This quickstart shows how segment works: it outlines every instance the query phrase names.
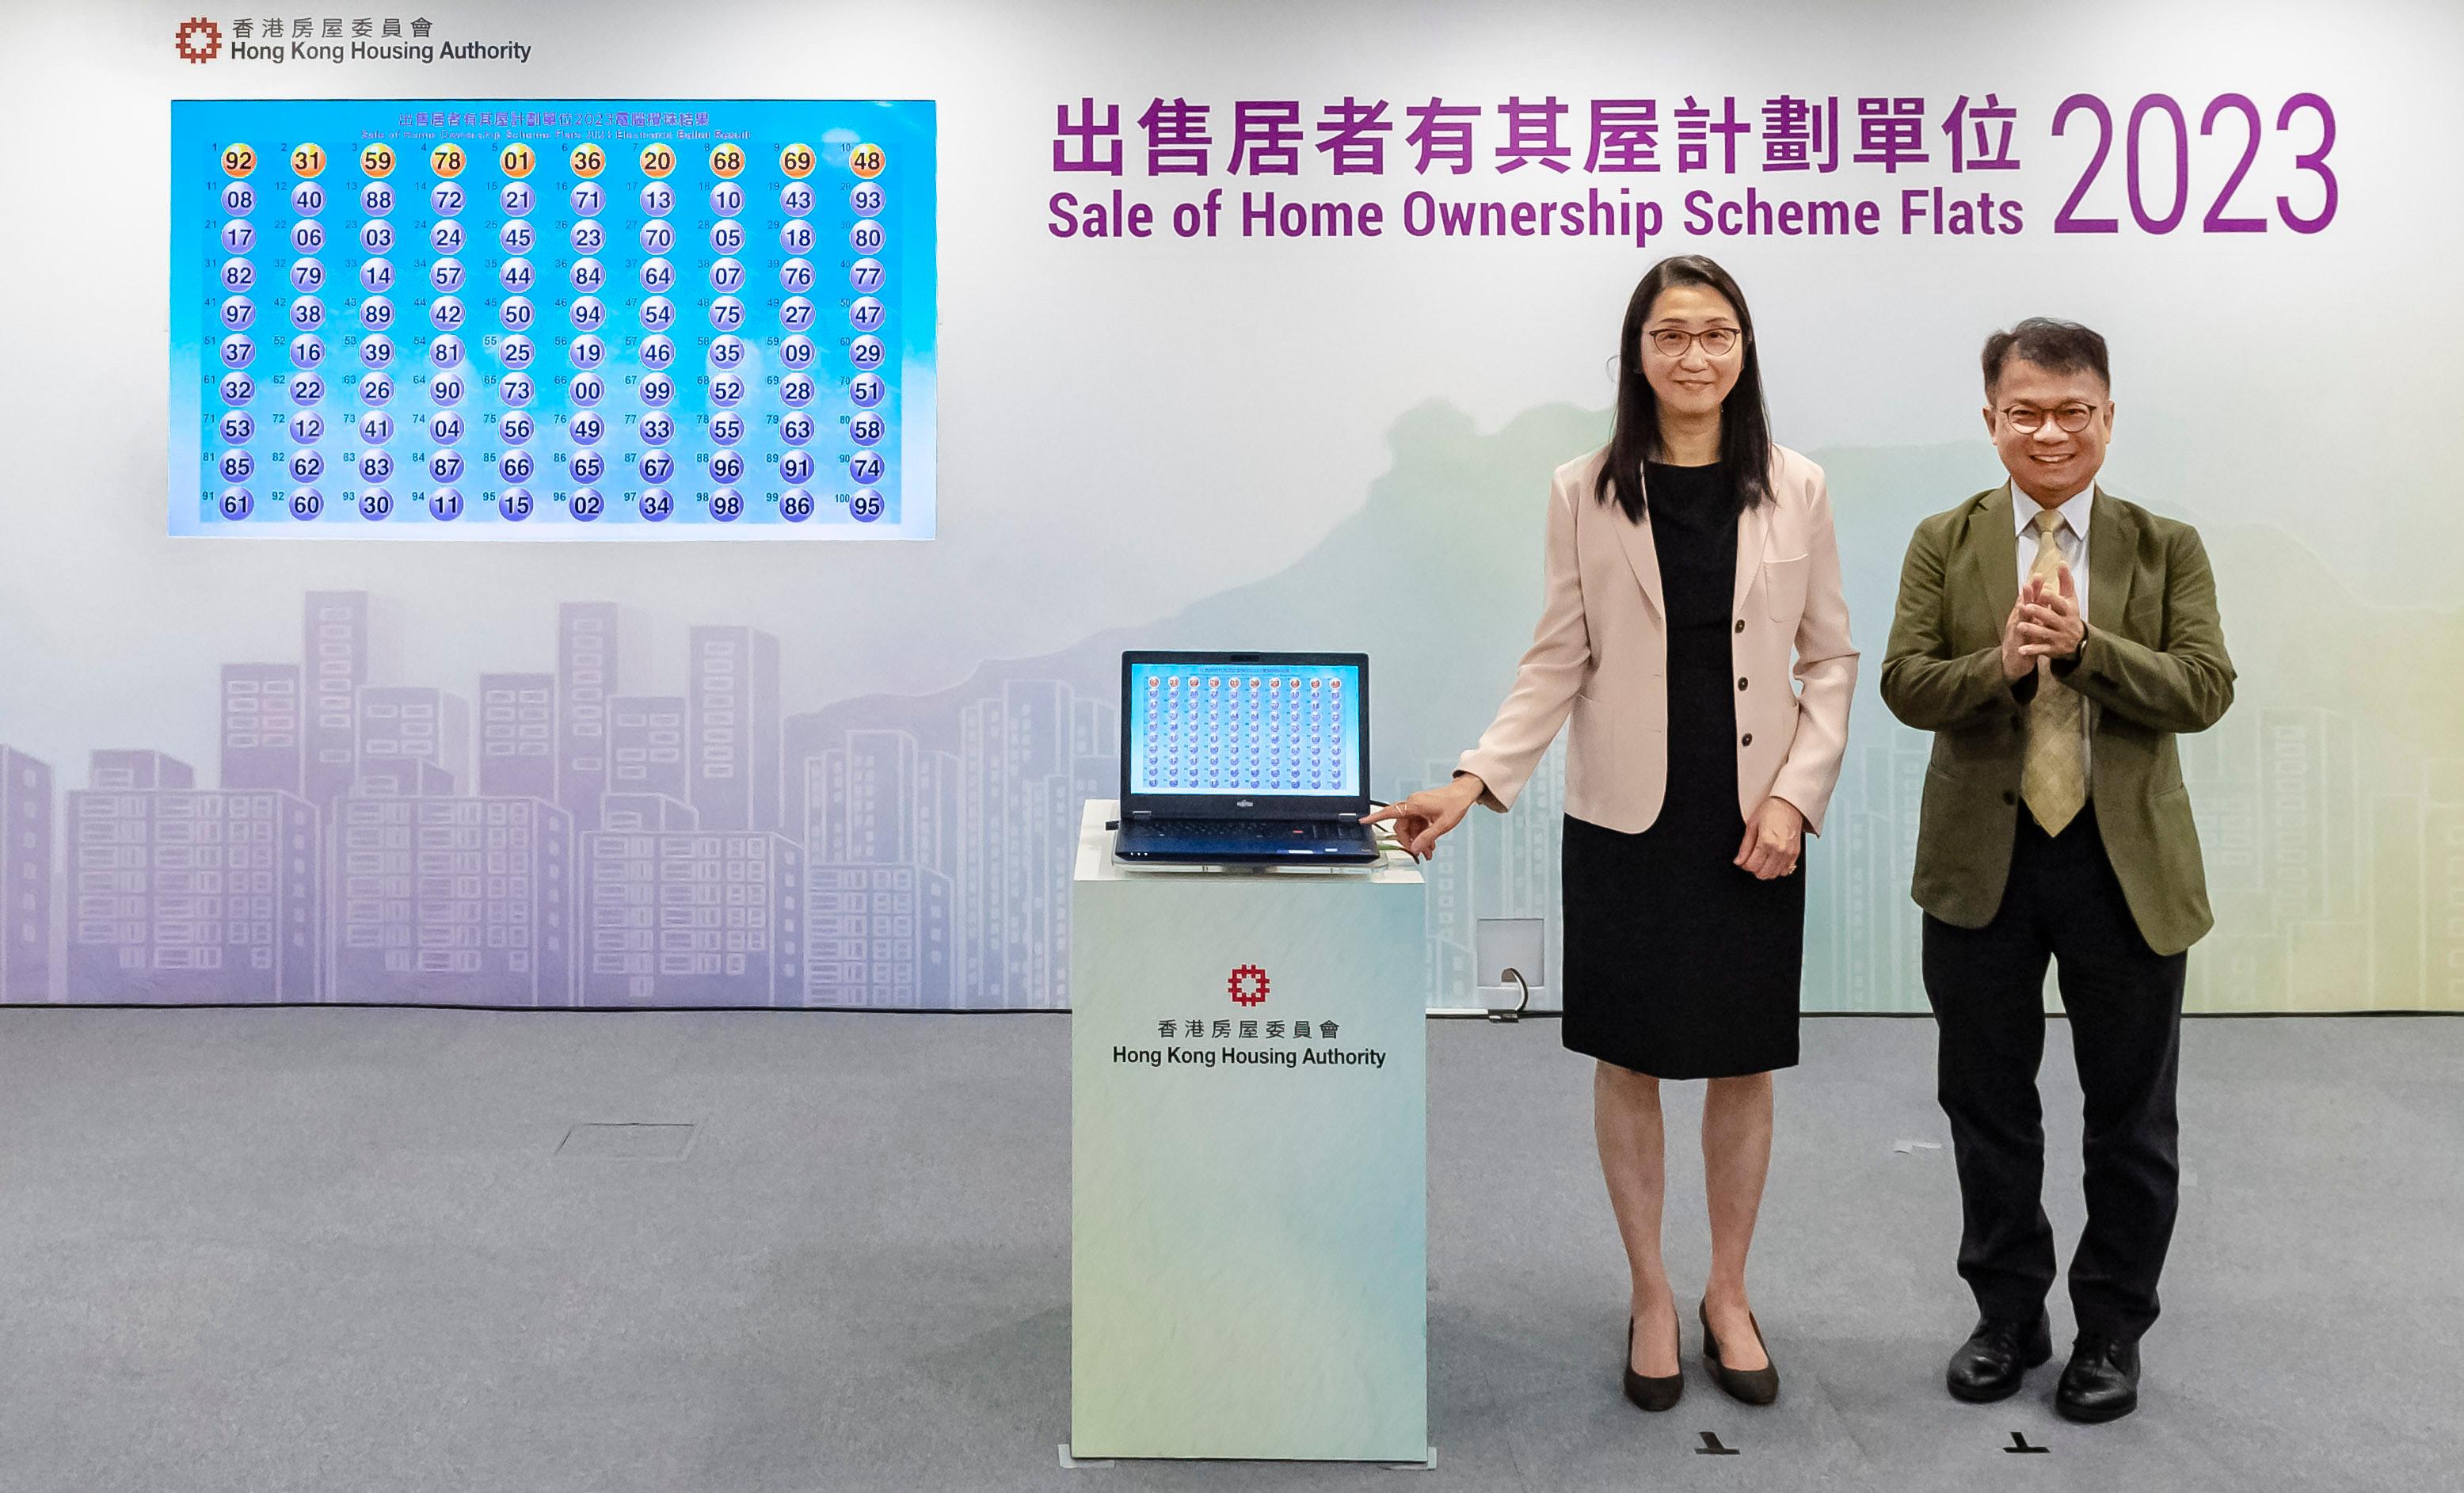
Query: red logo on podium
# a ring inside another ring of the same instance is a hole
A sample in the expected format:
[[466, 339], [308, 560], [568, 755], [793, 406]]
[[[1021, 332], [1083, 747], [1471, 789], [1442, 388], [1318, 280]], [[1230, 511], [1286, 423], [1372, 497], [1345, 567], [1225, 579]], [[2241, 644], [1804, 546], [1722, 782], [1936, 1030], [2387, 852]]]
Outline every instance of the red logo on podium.
[[1243, 964], [1233, 969], [1226, 983], [1232, 1002], [1244, 1007], [1254, 1007], [1263, 1003], [1267, 997], [1269, 986], [1268, 977], [1263, 968], [1254, 964]]

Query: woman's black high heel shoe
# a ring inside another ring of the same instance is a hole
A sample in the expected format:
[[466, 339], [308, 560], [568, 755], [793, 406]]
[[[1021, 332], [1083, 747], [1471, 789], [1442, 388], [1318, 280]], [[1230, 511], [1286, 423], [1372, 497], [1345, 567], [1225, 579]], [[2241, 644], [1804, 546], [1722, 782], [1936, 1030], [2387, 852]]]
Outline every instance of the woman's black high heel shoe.
[[1632, 1370], [1632, 1350], [1634, 1321], [1630, 1316], [1623, 1366], [1623, 1386], [1625, 1396], [1639, 1408], [1651, 1412], [1666, 1411], [1676, 1405], [1682, 1395], [1684, 1379], [1682, 1368], [1682, 1341], [1680, 1345], [1681, 1369], [1677, 1373], [1665, 1376], [1644, 1376]]
[[1749, 1314], [1758, 1339], [1762, 1341], [1767, 1360], [1765, 1368], [1749, 1371], [1730, 1369], [1723, 1363], [1718, 1343], [1708, 1322], [1706, 1304], [1698, 1304], [1698, 1314], [1703, 1326], [1705, 1362], [1714, 1378], [1729, 1396], [1749, 1405], [1767, 1406], [1774, 1402], [1778, 1392], [1778, 1380], [1775, 1366], [1770, 1358], [1768, 1341], [1762, 1337], [1758, 1323]]

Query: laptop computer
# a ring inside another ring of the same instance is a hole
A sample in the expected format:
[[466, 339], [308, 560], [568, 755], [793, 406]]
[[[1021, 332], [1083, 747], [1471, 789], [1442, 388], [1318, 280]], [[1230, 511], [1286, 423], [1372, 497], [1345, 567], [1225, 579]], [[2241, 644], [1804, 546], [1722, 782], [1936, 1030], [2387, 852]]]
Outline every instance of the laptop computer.
[[1373, 830], [1358, 822], [1369, 810], [1365, 653], [1132, 651], [1123, 654], [1120, 819], [1114, 859], [1136, 865], [1343, 866], [1374, 864], [1379, 857]]

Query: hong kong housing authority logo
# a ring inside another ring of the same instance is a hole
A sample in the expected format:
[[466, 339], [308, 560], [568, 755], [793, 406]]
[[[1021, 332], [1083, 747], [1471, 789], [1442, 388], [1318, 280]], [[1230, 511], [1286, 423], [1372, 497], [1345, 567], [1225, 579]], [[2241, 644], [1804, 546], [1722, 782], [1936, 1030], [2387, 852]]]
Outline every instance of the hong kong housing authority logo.
[[173, 39], [175, 50], [182, 58], [192, 64], [203, 64], [215, 58], [221, 53], [223, 40], [220, 27], [213, 20], [201, 16], [192, 16], [178, 26]]
[[1227, 981], [1227, 988], [1232, 1002], [1245, 1008], [1253, 1008], [1263, 1003], [1267, 998], [1269, 983], [1266, 972], [1256, 964], [1244, 964], [1232, 969]]

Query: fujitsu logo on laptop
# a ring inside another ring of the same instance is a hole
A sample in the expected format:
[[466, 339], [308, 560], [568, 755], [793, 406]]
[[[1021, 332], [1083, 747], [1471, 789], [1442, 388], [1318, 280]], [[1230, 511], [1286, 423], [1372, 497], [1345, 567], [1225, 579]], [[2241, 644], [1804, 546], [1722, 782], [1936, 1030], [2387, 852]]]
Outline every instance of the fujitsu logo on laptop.
[[1256, 806], [1254, 801], [1245, 799], [1236, 800], [1236, 806], [1243, 808], [1247, 808]]

